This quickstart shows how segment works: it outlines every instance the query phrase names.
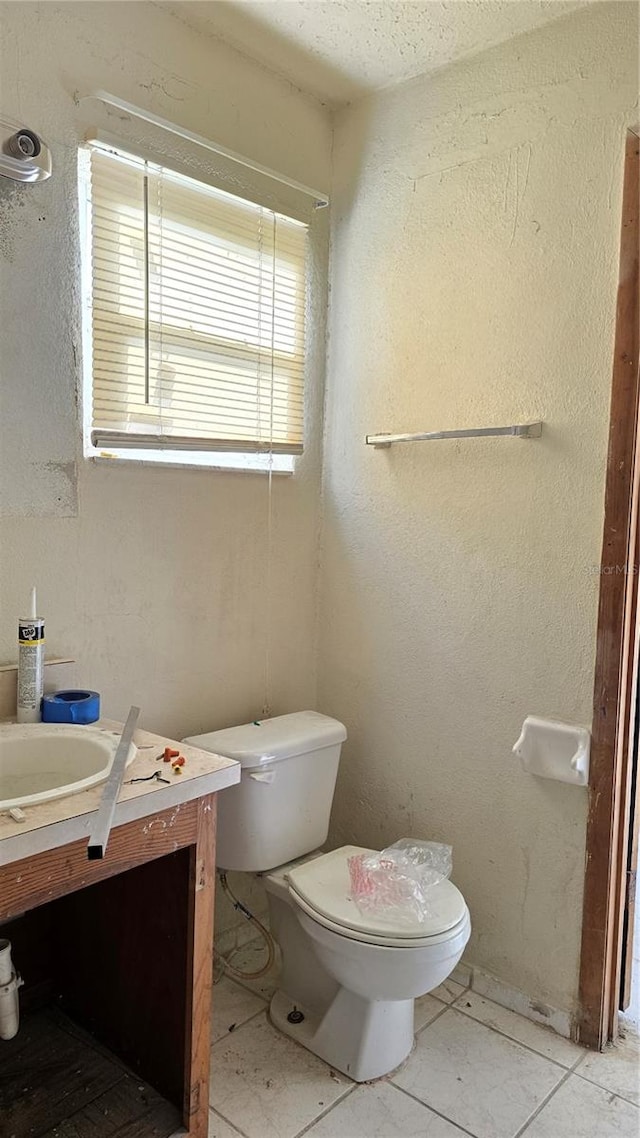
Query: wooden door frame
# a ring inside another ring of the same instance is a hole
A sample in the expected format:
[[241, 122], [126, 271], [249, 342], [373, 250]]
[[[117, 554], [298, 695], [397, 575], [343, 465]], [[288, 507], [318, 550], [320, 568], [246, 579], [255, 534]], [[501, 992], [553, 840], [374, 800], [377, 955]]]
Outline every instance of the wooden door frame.
[[640, 485], [638, 348], [639, 262], [639, 133], [637, 127], [626, 134], [619, 274], [602, 547], [596, 652], [578, 1017], [575, 1031], [579, 1042], [600, 1050], [617, 1032], [630, 800], [632, 708], [637, 665], [634, 641], [638, 600], [637, 577]]

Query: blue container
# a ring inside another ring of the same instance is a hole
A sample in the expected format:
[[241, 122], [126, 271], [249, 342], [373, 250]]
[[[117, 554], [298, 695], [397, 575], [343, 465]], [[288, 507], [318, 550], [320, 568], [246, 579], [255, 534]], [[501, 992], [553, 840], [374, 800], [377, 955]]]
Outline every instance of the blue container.
[[42, 703], [42, 721], [52, 723], [90, 724], [97, 721], [100, 716], [100, 697], [98, 692], [82, 690], [66, 690], [44, 695]]

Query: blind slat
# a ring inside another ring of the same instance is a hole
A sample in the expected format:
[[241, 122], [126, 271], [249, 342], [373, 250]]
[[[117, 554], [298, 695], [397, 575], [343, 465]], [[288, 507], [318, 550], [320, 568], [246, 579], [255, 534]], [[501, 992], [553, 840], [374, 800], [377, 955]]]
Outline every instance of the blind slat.
[[273, 444], [243, 436], [213, 439], [207, 436], [195, 437], [156, 435], [143, 433], [139, 434], [97, 428], [92, 430], [92, 441], [95, 446], [101, 447], [160, 450], [208, 451], [213, 452], [234, 451], [282, 454], [302, 454], [302, 444]]
[[[214, 271], [200, 271], [193, 264], [181, 265], [179, 269], [162, 263], [162, 274], [158, 273], [158, 280], [152, 282], [152, 290], [157, 292], [188, 287], [193, 290], [195, 286], [213, 296], [236, 298], [254, 312], [261, 293], [265, 291], [258, 280], [252, 281], [245, 278], [236, 281], [231, 274], [220, 274]], [[94, 262], [94, 280], [114, 287], [141, 289], [143, 283], [140, 278], [140, 266], [133, 260], [122, 256], [116, 265], [113, 255], [107, 259], [102, 255], [97, 255]], [[275, 295], [269, 290], [276, 307], [287, 313], [295, 312], [297, 317], [304, 313], [304, 297], [294, 289], [276, 282]]]
[[90, 147], [93, 386], [92, 439], [95, 445], [141, 449], [270, 451], [292, 454], [301, 453], [303, 436], [306, 260], [306, 226], [168, 171]]
[[[193, 366], [202, 370], [214, 365], [215, 360], [224, 360], [228, 366], [235, 366], [240, 371], [252, 371], [254, 375], [272, 369], [278, 374], [282, 372], [304, 376], [302, 364], [297, 355], [255, 343], [220, 338], [185, 328], [159, 324], [155, 321], [148, 324], [150, 345], [163, 354], [177, 353], [192, 362], [183, 364], [186, 368]], [[145, 350], [144, 321], [141, 317], [106, 311], [94, 312], [94, 323], [96, 328], [105, 330], [104, 342], [94, 349], [94, 356], [102, 350], [123, 353]]]

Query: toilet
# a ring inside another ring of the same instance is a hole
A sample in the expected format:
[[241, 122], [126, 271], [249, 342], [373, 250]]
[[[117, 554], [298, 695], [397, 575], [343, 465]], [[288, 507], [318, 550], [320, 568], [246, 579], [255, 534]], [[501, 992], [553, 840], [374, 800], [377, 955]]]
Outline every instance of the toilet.
[[350, 896], [348, 858], [370, 850], [350, 845], [325, 853], [319, 849], [326, 840], [342, 744], [347, 732], [340, 722], [316, 712], [305, 711], [188, 738], [185, 743], [237, 760], [242, 766], [240, 783], [223, 791], [218, 802], [217, 857], [219, 869], [264, 873], [272, 933], [283, 955], [280, 985], [270, 1003], [273, 1025], [358, 1083], [385, 1075], [400, 1064], [412, 1050], [414, 1000], [437, 987], [449, 976], [460, 959], [471, 933], [470, 915], [461, 892], [447, 879], [433, 887], [431, 913], [425, 922], [410, 922], [362, 913]]

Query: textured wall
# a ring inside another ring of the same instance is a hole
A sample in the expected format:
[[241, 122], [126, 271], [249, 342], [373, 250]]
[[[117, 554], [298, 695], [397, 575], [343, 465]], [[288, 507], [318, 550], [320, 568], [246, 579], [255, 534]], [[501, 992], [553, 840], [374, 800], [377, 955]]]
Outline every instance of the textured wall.
[[[50, 653], [72, 655], [78, 662], [78, 681], [102, 691], [105, 713], [122, 718], [131, 702], [140, 703], [145, 726], [175, 736], [247, 720], [263, 710], [267, 598], [265, 560], [268, 480], [263, 476], [84, 462], [76, 404], [81, 353], [76, 153], [92, 115], [105, 119], [97, 104], [78, 104], [78, 96], [103, 88], [307, 183], [326, 188], [330, 178], [330, 123], [321, 106], [221, 43], [202, 37], [153, 4], [123, 3], [1, 4], [0, 103], [2, 114], [26, 122], [41, 132], [52, 148], [55, 175], [47, 182], [27, 189], [4, 181], [0, 188], [1, 366], [2, 374], [0, 462], [3, 515], [0, 570], [0, 660], [15, 658], [15, 619], [27, 601], [29, 583], [37, 582]], [[324, 350], [325, 248], [321, 228], [315, 243], [316, 319], [312, 325], [307, 451], [292, 479], [274, 479], [274, 586], [271, 595], [273, 708], [275, 712], [315, 705], [314, 607]], [[132, 125], [115, 114], [108, 121], [112, 135], [129, 132]]]
[[[469, 901], [474, 927], [468, 958], [534, 997], [569, 1011], [576, 996], [587, 793], [523, 774], [510, 752], [527, 712], [590, 723], [597, 596], [616, 287], [623, 145], [638, 91], [636, 6], [599, 4], [454, 67], [365, 100], [338, 116], [334, 155], [331, 309], [326, 438], [319, 706], [349, 726], [332, 838], [379, 846], [402, 835], [428, 836], [454, 844], [454, 877]], [[362, 445], [366, 433], [510, 424], [540, 417], [546, 422], [542, 441], [504, 439], [422, 443], [377, 452]]]

